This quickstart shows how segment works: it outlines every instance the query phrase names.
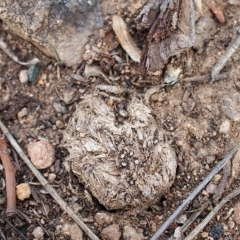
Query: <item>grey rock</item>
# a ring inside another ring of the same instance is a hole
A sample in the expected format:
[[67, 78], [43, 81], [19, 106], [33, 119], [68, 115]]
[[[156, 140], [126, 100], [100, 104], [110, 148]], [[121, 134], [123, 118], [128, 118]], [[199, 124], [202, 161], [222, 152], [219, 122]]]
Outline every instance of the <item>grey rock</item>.
[[27, 1], [21, 0], [17, 1], [7, 0], [2, 0], [0, 3], [0, 17], [9, 27], [14, 32], [37, 47], [47, 55], [55, 58], [58, 60], [56, 55], [58, 54], [61, 62], [69, 66], [77, 65], [81, 59], [84, 45], [87, 43], [89, 36], [93, 34], [103, 23], [103, 16], [100, 1], [92, 0], [83, 0], [79, 1], [75, 0], [49, 0]]

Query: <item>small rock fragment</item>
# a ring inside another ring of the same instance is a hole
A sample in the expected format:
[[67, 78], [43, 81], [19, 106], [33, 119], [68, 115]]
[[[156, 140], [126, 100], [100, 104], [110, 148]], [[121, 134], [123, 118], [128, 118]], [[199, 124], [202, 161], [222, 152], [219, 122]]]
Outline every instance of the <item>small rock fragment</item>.
[[182, 238], [182, 234], [181, 227], [177, 227], [174, 232], [174, 239], [177, 240], [181, 240]]
[[61, 120], [57, 120], [56, 123], [56, 127], [59, 129], [63, 129], [65, 125], [64, 124]]
[[225, 120], [225, 122], [224, 120], [220, 126], [219, 131], [219, 132], [225, 134], [229, 133], [231, 125], [230, 121], [229, 120]]
[[25, 199], [29, 198], [31, 194], [31, 190], [29, 186], [30, 185], [26, 183], [22, 183], [16, 186], [16, 192], [17, 198], [21, 200], [22, 202]]
[[35, 82], [38, 78], [40, 72], [40, 68], [36, 63], [35, 65], [31, 65], [28, 70], [27, 75], [28, 73], [28, 81], [31, 83]]
[[176, 222], [179, 224], [184, 224], [187, 220], [187, 216], [185, 215], [179, 215], [181, 216], [177, 217]]
[[67, 104], [73, 103], [72, 102], [74, 99], [76, 95], [76, 91], [73, 87], [72, 89], [68, 90], [63, 93], [63, 101]]
[[19, 74], [19, 81], [22, 83], [27, 83], [28, 81], [28, 70], [21, 70]]
[[52, 173], [51, 172], [48, 176], [48, 181], [49, 183], [53, 183], [56, 177], [56, 174]]
[[216, 174], [213, 179], [214, 183], [217, 183], [221, 180], [222, 176], [220, 174]]
[[27, 116], [28, 112], [28, 110], [25, 106], [24, 108], [21, 108], [23, 109], [19, 111], [17, 117], [18, 115], [19, 120], [20, 119], [24, 117]]
[[111, 214], [103, 212], [99, 212], [95, 214], [94, 218], [97, 223], [101, 226], [108, 225], [112, 223], [113, 221], [113, 216]]
[[70, 232], [71, 240], [82, 240], [83, 238], [83, 233], [79, 226], [75, 223], [71, 225], [70, 228]]
[[117, 224], [113, 224], [103, 229], [101, 233], [101, 236], [103, 240], [119, 240], [121, 236], [121, 234], [119, 229], [119, 225]]
[[206, 191], [211, 194], [215, 194], [214, 193], [217, 187], [217, 185], [212, 183], [209, 183], [206, 188]]
[[32, 233], [35, 239], [43, 239], [44, 234], [43, 229], [39, 226], [35, 228]]
[[235, 204], [234, 209], [234, 221], [238, 224], [240, 225], [240, 202], [239, 202]]
[[202, 232], [201, 234], [202, 238], [207, 238], [209, 234], [206, 232]]
[[30, 157], [32, 162], [37, 169], [43, 169], [47, 168], [51, 166], [55, 159], [55, 151], [53, 147], [49, 142], [45, 141], [37, 141], [39, 142], [34, 142], [29, 144], [27, 147], [28, 154]]
[[221, 237], [223, 235], [224, 231], [222, 226], [220, 225], [222, 224], [217, 224], [211, 229], [210, 234], [210, 236], [215, 239], [217, 239]]
[[144, 238], [143, 234], [141, 233], [137, 233], [137, 232], [133, 227], [125, 226], [124, 225], [123, 235], [123, 239], [126, 240], [143, 240]]

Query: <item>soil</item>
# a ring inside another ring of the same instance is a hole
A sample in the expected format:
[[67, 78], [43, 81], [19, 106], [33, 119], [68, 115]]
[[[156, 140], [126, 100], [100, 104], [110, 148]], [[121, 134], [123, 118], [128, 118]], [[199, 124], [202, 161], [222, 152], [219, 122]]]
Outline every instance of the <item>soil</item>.
[[[41, 58], [41, 71], [38, 80], [33, 83], [24, 84], [19, 81], [19, 72], [27, 68], [16, 63], [0, 50], [0, 118], [9, 129], [25, 152], [29, 142], [46, 139], [54, 146], [56, 153], [56, 160], [50, 168], [40, 171], [47, 178], [52, 173], [57, 174], [53, 184], [59, 194], [75, 212], [81, 215], [84, 221], [95, 234], [101, 238], [104, 234], [103, 229], [114, 223], [118, 225], [123, 238], [123, 232], [126, 226], [133, 227], [139, 233], [138, 238], [142, 234], [148, 240], [205, 177], [217, 163], [239, 143], [240, 117], [240, 67], [239, 62], [240, 48], [227, 63], [223, 71], [231, 73], [227, 79], [215, 82], [211, 84], [200, 82], [184, 82], [184, 78], [208, 74], [234, 37], [236, 28], [239, 24], [240, 9], [224, 1], [205, 1], [203, 5], [204, 16], [213, 19], [216, 29], [212, 35], [208, 35], [204, 44], [171, 58], [169, 62], [173, 65], [183, 68], [179, 80], [174, 86], [159, 87], [163, 80], [163, 76], [139, 74], [139, 64], [131, 61], [120, 45], [112, 43], [112, 50], [116, 57], [112, 54], [101, 53], [108, 42], [106, 38], [99, 38], [89, 42], [86, 48], [85, 59], [77, 67], [68, 68], [48, 58], [33, 46], [12, 33], [4, 23], [0, 23], [0, 37], [22, 61], [27, 61], [35, 57]], [[147, 101], [160, 127], [164, 129], [166, 141], [173, 147], [177, 155], [178, 164], [176, 177], [172, 186], [157, 203], [146, 209], [138, 208], [126, 210], [107, 211], [78, 180], [73, 173], [66, 171], [63, 164], [67, 153], [60, 145], [63, 136], [62, 132], [73, 114], [76, 106], [85, 95], [95, 92], [102, 95], [103, 100], [117, 109], [117, 103], [108, 95], [96, 89], [99, 84], [110, 84], [102, 77], [96, 76], [85, 78], [84, 73], [85, 65], [91, 63], [100, 67], [113, 85], [128, 90], [128, 94], [113, 96], [128, 101], [136, 94]], [[40, 226], [44, 232], [44, 239], [71, 239], [69, 232], [62, 230], [74, 222], [62, 210], [38, 182], [33, 174], [9, 145], [12, 159], [18, 162], [20, 169], [16, 174], [17, 185], [25, 182], [30, 183], [32, 194], [30, 198], [23, 201], [17, 200], [18, 214], [6, 217], [4, 213], [6, 204], [4, 172], [0, 164], [0, 208], [1, 214], [0, 221], [1, 239], [25, 239], [20, 236], [20, 232], [28, 239], [34, 239], [33, 234], [34, 229]], [[234, 219], [232, 210], [238, 201], [237, 196], [219, 212], [195, 239], [211, 239], [210, 235], [215, 225], [220, 224], [223, 229], [223, 234], [215, 239], [240, 239], [240, 234], [238, 226]], [[207, 188], [201, 192], [180, 216], [188, 218], [206, 202], [206, 207], [186, 232], [186, 235], [198, 225], [217, 203], [211, 191]], [[219, 180], [211, 182], [217, 186], [217, 193], [223, 192], [222, 197], [239, 187], [237, 161], [236, 159], [232, 165], [219, 173], [223, 181]], [[146, 33], [139, 31], [134, 16], [131, 20], [123, 10], [119, 12], [127, 22], [135, 42], [141, 47]], [[222, 10], [227, 20], [220, 24], [209, 9], [213, 4]], [[179, 220], [173, 222], [165, 232], [162, 239], [166, 239], [174, 234], [174, 230], [183, 223]], [[106, 22], [106, 29], [111, 29], [110, 17]], [[22, 108], [27, 108], [26, 116], [21, 116]], [[101, 220], [97, 216], [105, 213], [109, 214]], [[100, 50], [100, 54], [96, 52], [96, 45]], [[88, 239], [84, 232], [82, 239]], [[114, 32], [108, 31], [109, 36]]]

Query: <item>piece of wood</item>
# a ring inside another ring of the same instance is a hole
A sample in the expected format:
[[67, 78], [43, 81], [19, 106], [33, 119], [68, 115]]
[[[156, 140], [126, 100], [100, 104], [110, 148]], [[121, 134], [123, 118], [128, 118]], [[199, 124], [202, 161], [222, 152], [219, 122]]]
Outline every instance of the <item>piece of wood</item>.
[[194, 11], [193, 4], [192, 0], [164, 0], [155, 14], [155, 18], [152, 23], [146, 40], [142, 51], [141, 58], [141, 63], [140, 70], [143, 72], [154, 72], [163, 68], [168, 61], [169, 57], [176, 55], [180, 53], [186, 49], [192, 47], [195, 37], [195, 30]]
[[16, 184], [15, 175], [17, 168], [14, 163], [10, 160], [10, 158], [7, 147], [6, 141], [4, 135], [3, 135], [1, 136], [0, 137], [0, 157], [2, 161], [4, 169], [5, 174], [6, 188], [6, 195], [7, 201], [6, 212], [7, 214], [11, 214], [16, 212], [16, 192], [15, 187], [16, 189]]

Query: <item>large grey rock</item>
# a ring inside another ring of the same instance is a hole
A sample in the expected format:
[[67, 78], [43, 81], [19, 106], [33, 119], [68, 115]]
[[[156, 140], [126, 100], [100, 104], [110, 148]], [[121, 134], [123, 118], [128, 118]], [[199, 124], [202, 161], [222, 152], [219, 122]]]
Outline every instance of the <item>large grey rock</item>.
[[103, 25], [103, 16], [101, 6], [101, 1], [93, 0], [40, 0], [36, 1], [32, 0], [27, 1], [23, 0], [13, 1], [15, 0], [0, 0], [0, 18], [16, 33], [23, 38], [31, 42], [47, 55], [56, 58], [56, 55], [53, 49], [55, 48], [62, 62], [68, 66], [76, 65], [80, 61], [84, 47], [90, 35], [97, 31], [97, 29]]

